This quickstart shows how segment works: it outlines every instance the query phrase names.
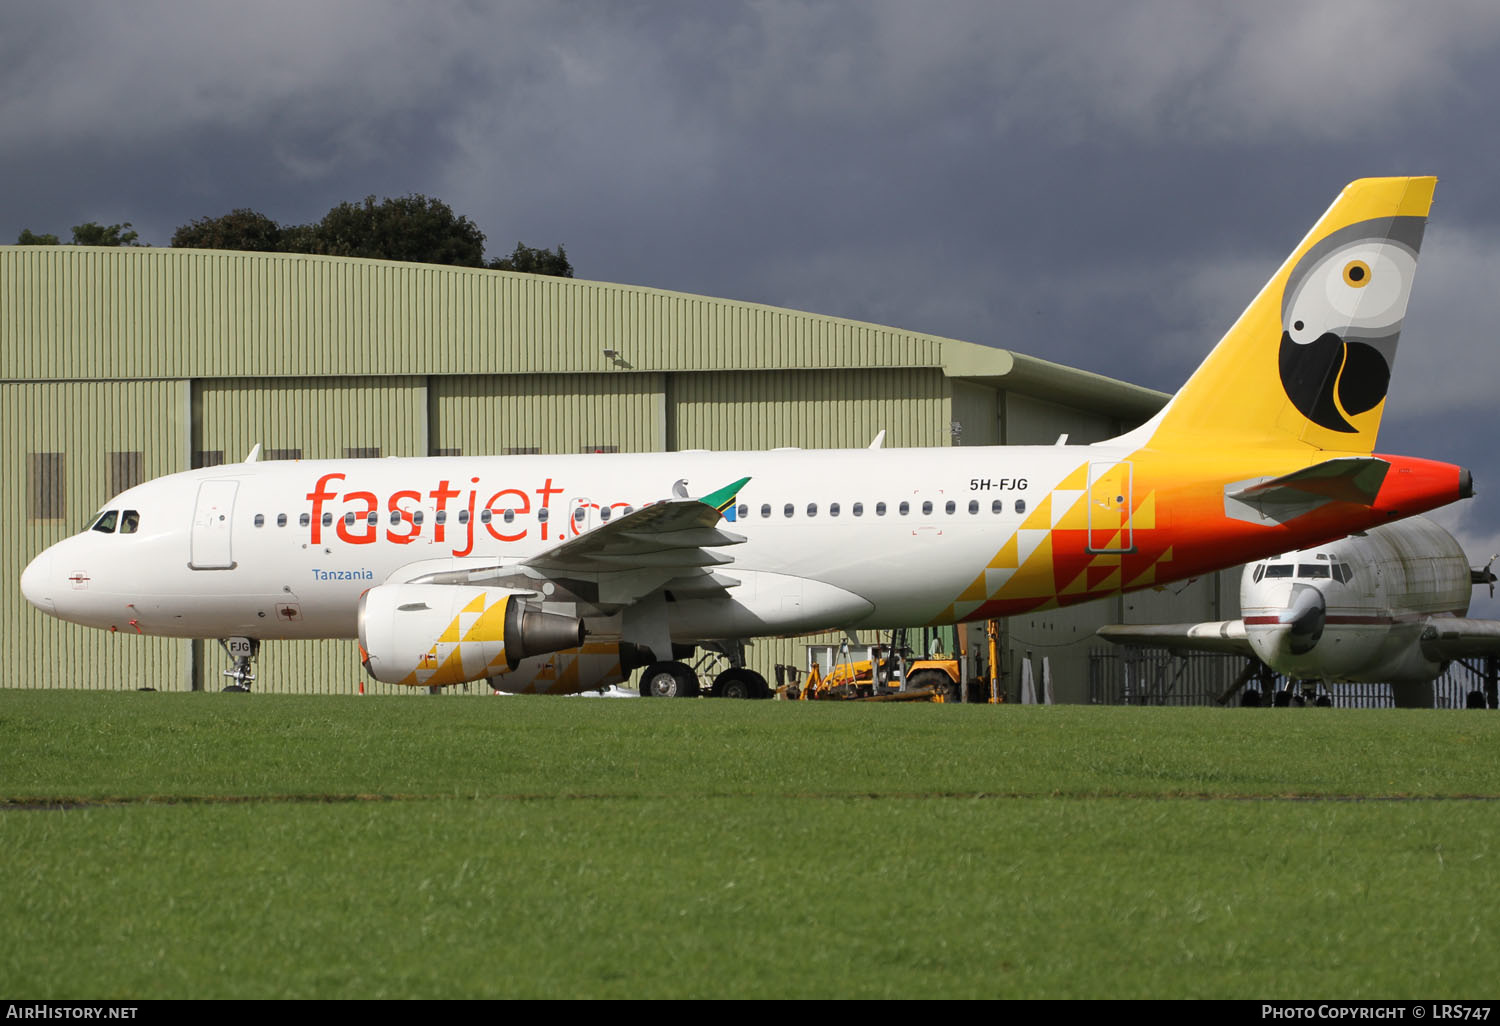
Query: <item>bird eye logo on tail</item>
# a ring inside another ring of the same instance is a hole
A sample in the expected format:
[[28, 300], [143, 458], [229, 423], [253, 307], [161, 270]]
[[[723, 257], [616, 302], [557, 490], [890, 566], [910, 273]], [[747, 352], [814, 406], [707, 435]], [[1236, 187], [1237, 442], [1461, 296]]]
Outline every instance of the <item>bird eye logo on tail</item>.
[[1372, 410], [1385, 398], [1414, 274], [1425, 221], [1423, 217], [1399, 216], [1360, 221], [1334, 232], [1307, 251], [1290, 273], [1283, 294], [1279, 371], [1283, 388], [1296, 409], [1315, 424], [1334, 431], [1352, 433], [1358, 430], [1347, 418]]

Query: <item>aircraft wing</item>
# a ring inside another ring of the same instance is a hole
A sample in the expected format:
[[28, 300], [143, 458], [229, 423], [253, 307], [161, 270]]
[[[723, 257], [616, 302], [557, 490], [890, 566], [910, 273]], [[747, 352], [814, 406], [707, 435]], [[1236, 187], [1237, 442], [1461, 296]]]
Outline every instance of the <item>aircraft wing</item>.
[[714, 569], [732, 563], [733, 557], [716, 550], [745, 542], [745, 537], [720, 528], [720, 521], [733, 518], [732, 508], [739, 491], [750, 479], [744, 478], [701, 498], [672, 499], [648, 505], [512, 565], [472, 567], [423, 575], [423, 582], [489, 586], [541, 592], [552, 600], [571, 600], [591, 608], [590, 615], [612, 613], [661, 588], [680, 598], [719, 594], [740, 583]]
[[1253, 656], [1254, 652], [1248, 640], [1243, 620], [1236, 620], [1187, 624], [1143, 625], [1108, 625], [1098, 629], [1097, 635], [1115, 644], [1180, 651], [1200, 651], [1230, 653]]
[[1500, 655], [1500, 621], [1451, 617], [1433, 617], [1425, 624], [1420, 643], [1424, 653], [1433, 659], [1449, 659], [1490, 655]]

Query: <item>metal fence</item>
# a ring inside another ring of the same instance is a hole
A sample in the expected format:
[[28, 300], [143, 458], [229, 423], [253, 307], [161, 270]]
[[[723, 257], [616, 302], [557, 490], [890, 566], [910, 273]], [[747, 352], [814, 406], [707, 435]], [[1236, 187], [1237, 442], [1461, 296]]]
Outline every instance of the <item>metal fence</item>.
[[[1089, 703], [1115, 705], [1240, 705], [1246, 689], [1260, 691], [1263, 705], [1271, 705], [1271, 694], [1287, 685], [1286, 679], [1263, 668], [1259, 676], [1245, 677], [1248, 662], [1243, 656], [1133, 648], [1093, 650], [1089, 656]], [[1433, 684], [1434, 708], [1466, 708], [1473, 694], [1486, 691], [1486, 678], [1483, 666], [1454, 661]], [[1391, 686], [1381, 683], [1337, 684], [1315, 686], [1315, 694], [1324, 704], [1346, 708], [1375, 708], [1395, 706]]]

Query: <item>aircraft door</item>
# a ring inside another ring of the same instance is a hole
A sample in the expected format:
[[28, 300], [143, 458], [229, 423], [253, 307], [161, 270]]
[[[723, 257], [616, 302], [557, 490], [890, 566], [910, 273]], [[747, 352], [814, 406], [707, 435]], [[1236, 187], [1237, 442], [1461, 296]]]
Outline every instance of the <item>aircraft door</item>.
[[238, 482], [233, 480], [213, 480], [203, 482], [200, 486], [192, 522], [190, 568], [197, 570], [230, 569], [234, 567], [231, 542], [233, 519], [232, 515]]
[[1132, 464], [1128, 461], [1098, 461], [1089, 463], [1088, 478], [1088, 551], [1092, 553], [1123, 553], [1135, 551], [1131, 518], [1133, 503], [1132, 484]]

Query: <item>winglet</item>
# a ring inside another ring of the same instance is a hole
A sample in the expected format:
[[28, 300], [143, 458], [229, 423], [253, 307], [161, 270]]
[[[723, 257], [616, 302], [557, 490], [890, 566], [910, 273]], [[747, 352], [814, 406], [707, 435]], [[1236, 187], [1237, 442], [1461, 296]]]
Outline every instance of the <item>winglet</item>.
[[698, 500], [714, 508], [728, 520], [732, 522], [736, 519], [734, 507], [738, 492], [751, 480], [748, 476], [707, 495]]

